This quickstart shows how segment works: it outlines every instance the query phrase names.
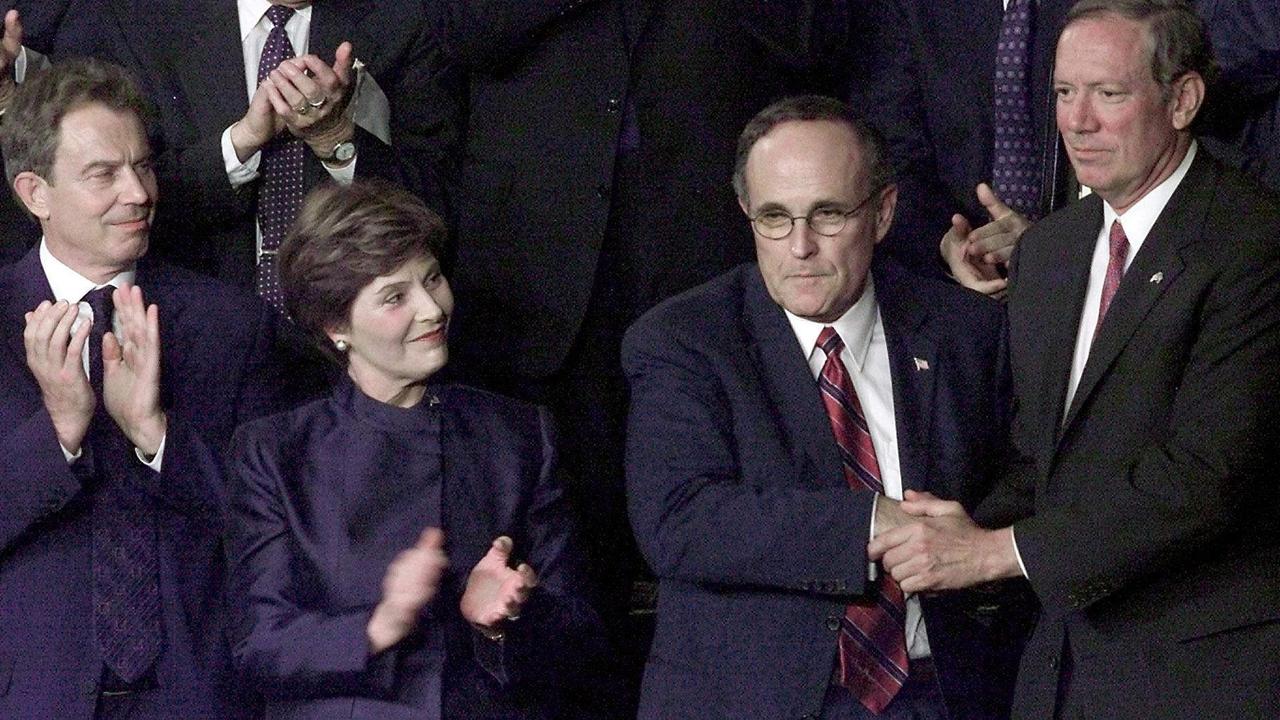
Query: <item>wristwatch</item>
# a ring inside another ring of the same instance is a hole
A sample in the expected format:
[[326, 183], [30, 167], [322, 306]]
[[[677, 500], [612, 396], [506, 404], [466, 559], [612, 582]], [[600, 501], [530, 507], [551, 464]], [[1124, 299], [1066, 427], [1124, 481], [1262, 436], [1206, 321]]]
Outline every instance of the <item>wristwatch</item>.
[[353, 142], [348, 140], [336, 144], [328, 157], [321, 158], [322, 162], [333, 165], [344, 165], [356, 156], [356, 148]]

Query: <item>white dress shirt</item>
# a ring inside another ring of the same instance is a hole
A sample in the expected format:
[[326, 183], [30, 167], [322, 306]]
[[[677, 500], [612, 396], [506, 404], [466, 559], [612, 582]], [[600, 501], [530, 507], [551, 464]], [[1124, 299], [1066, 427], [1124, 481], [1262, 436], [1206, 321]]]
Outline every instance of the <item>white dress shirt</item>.
[[[838, 333], [844, 344], [840, 357], [846, 368], [867, 420], [885, 493], [888, 497], [900, 500], [903, 495], [894, 410], [893, 391], [886, 340], [871, 278], [868, 274], [863, 294], [854, 305], [830, 325]], [[784, 310], [816, 382], [826, 361], [826, 355], [817, 345], [818, 336], [826, 325], [804, 319]], [[916, 659], [931, 656], [928, 639], [918, 597], [909, 593], [906, 597], [906, 640], [909, 657]]]
[[1126, 271], [1140, 249], [1151, 229], [1185, 176], [1196, 154], [1197, 146], [1194, 140], [1185, 156], [1174, 172], [1120, 215], [1107, 202], [1103, 202], [1103, 222], [1096, 240], [1092, 258], [1087, 289], [1079, 323], [1069, 382], [1061, 419], [1065, 420], [1067, 410], [1071, 405], [1091, 349], [1101, 302], [1101, 296], [1110, 255], [1109, 246], [1110, 229], [1113, 221], [1119, 220], [1128, 241], [1128, 250], [1124, 266]]
[[[124, 284], [133, 284], [136, 272], [132, 269], [121, 272], [107, 282], [100, 285], [84, 277], [52, 255], [42, 237], [39, 249], [39, 259], [55, 300], [78, 304], [78, 313], [71, 329], [72, 335], [86, 322], [93, 322], [93, 312], [88, 303], [80, 300], [85, 294], [97, 288], [109, 285], [120, 287]], [[166, 435], [162, 440], [154, 457], [148, 461], [140, 449], [134, 448], [138, 460], [156, 472], [161, 471]], [[86, 378], [89, 377], [89, 345], [87, 341], [81, 348], [81, 358]], [[73, 455], [64, 446], [61, 450], [69, 463], [81, 457], [83, 450], [79, 448]], [[112, 331], [118, 335], [120, 331], [119, 317], [113, 319]]]
[[[238, 0], [237, 6], [245, 72], [246, 96], [250, 103], [258, 85], [257, 77], [261, 55], [273, 25], [265, 14], [272, 4], [267, 0]], [[256, 152], [242, 163], [239, 159], [231, 140], [231, 128], [227, 127], [221, 137], [221, 147], [227, 176], [232, 187], [237, 188], [255, 180], [259, 175], [261, 152]], [[312, 6], [307, 6], [296, 11], [286, 23], [285, 30], [294, 49], [295, 55], [300, 57], [308, 53]], [[323, 164], [324, 168], [337, 183], [350, 184], [355, 176], [357, 158], [339, 169]], [[257, 249], [261, 251], [261, 227], [256, 225]]]

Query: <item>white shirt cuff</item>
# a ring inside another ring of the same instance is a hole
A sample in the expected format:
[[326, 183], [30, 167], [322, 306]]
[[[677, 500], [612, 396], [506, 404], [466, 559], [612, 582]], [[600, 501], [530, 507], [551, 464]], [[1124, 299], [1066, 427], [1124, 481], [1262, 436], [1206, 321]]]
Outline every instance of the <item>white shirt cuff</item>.
[[231, 130], [230, 125], [223, 133], [221, 137], [221, 147], [226, 173], [232, 187], [237, 188], [250, 182], [257, 178], [259, 174], [258, 170], [261, 158], [261, 152], [256, 152], [244, 162], [240, 162], [231, 139]]
[[150, 469], [158, 473], [161, 472], [164, 452], [167, 439], [167, 433], [162, 439], [154, 456], [148, 461], [144, 453], [136, 447], [134, 448], [137, 459]]
[[332, 179], [337, 183], [341, 185], [350, 185], [353, 181], [355, 177], [355, 168], [358, 161], [358, 157], [352, 159], [350, 163], [340, 168], [334, 168], [325, 163], [321, 163]]
[[1023, 577], [1029, 580], [1029, 576], [1017, 545], [1015, 528], [1010, 525], [1010, 535], [1017, 563]]

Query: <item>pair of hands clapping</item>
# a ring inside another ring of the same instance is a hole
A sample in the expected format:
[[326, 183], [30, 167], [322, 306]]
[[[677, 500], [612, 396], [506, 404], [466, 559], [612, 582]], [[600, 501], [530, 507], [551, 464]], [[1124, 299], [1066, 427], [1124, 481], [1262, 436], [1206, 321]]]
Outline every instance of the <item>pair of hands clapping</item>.
[[[102, 341], [103, 375], [101, 400], [109, 414], [134, 445], [146, 455], [155, 455], [168, 427], [159, 401], [160, 351], [158, 312], [155, 305], [145, 305], [140, 287], [126, 285], [114, 290], [112, 298], [120, 332], [107, 331]], [[82, 364], [82, 351], [89, 338], [91, 323], [85, 321], [73, 333], [72, 328], [78, 313], [78, 303], [45, 301], [25, 315], [26, 324], [23, 335], [27, 364], [39, 385], [45, 406], [52, 420], [59, 443], [71, 454], [79, 452], [98, 401]]]
[[344, 42], [337, 48], [332, 65], [313, 54], [284, 60], [258, 86], [243, 117], [231, 127], [231, 141], [241, 162], [245, 161], [279, 134], [285, 132], [305, 141], [318, 156], [327, 157], [337, 143], [349, 140], [354, 133], [354, 124], [345, 112], [354, 88], [353, 67], [355, 61], [351, 42]]
[[[371, 653], [376, 654], [399, 642], [417, 626], [422, 608], [434, 598], [448, 561], [445, 553], [443, 532], [435, 527], [424, 530], [415, 546], [400, 553], [388, 567], [383, 580], [383, 598], [375, 609], [367, 627]], [[503, 623], [518, 618], [524, 604], [537, 584], [536, 572], [526, 563], [514, 568], [508, 567], [514, 545], [510, 537], [502, 536], [494, 540], [489, 550], [470, 572], [460, 604], [462, 616], [481, 632], [492, 638], [500, 637]]]

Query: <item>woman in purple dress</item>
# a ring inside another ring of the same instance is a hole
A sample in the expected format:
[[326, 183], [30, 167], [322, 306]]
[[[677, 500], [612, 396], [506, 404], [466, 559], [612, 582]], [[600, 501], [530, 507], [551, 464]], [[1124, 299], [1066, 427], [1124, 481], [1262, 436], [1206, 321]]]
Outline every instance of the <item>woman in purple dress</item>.
[[544, 410], [480, 390], [430, 382], [448, 359], [447, 331], [454, 301], [438, 260], [446, 231], [440, 219], [409, 194], [385, 184], [328, 185], [311, 194], [278, 257], [284, 297], [293, 321], [316, 336], [346, 367], [346, 376], [329, 397], [239, 428], [231, 456], [233, 480], [228, 542], [233, 651], [243, 676], [266, 697], [268, 718], [551, 718], [571, 716], [574, 690], [590, 689], [602, 650], [597, 618], [581, 597], [579, 568], [555, 468], [550, 417]]

